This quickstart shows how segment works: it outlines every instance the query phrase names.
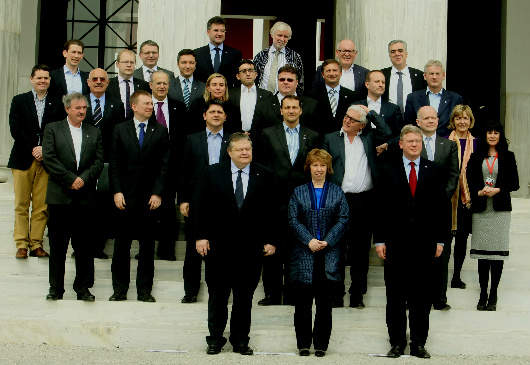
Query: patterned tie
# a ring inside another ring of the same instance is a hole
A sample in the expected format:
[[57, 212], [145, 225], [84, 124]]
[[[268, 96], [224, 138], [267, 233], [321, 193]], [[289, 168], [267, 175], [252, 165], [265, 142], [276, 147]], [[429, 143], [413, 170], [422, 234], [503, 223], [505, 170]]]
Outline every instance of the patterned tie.
[[269, 77], [267, 85], [267, 90], [274, 92], [276, 88], [277, 75], [278, 71], [278, 60], [280, 52], [279, 51], [275, 51], [271, 66], [270, 68]]
[[333, 116], [334, 117], [335, 117], [337, 109], [337, 101], [335, 96], [336, 90], [332, 89], [330, 89], [329, 94], [329, 98], [331, 109]]
[[130, 103], [130, 95], [131, 91], [129, 83], [130, 83], [130, 80], [124, 80], [124, 81], [126, 84], [126, 92], [125, 99], [126, 119], [131, 119], [133, 114], [132, 109]]
[[189, 86], [190, 82], [188, 79], [184, 79], [184, 84], [185, 84], [183, 92], [184, 101], [186, 105], [187, 108], [189, 108], [190, 102], [190, 88]]
[[296, 148], [296, 138], [298, 137], [296, 129], [287, 128], [288, 140], [288, 147], [291, 164], [294, 165], [298, 152]]
[[145, 134], [145, 126], [146, 124], [142, 122], [143, 123], [139, 123], [140, 130], [139, 133], [139, 144], [140, 148], [142, 148], [144, 140]]
[[411, 161], [409, 164], [410, 164], [411, 168], [409, 176], [409, 184], [411, 193], [414, 198], [415, 194], [417, 183], [417, 176], [415, 168], [415, 163]]
[[152, 75], [154, 71], [151, 69], [147, 69], [148, 80], [144, 80], [147, 82], [150, 82], [152, 77]]
[[162, 110], [162, 105], [163, 107], [164, 102], [157, 102], [158, 108], [156, 116], [156, 119], [158, 123], [167, 128], [167, 123], [164, 114]]
[[397, 74], [398, 74], [397, 93], [396, 102], [400, 109], [402, 114], [403, 114], [404, 110], [403, 99], [403, 81], [402, 77], [403, 73], [400, 71], [398, 71]]
[[216, 47], [213, 49], [217, 52], [216, 53], [214, 57], [214, 65], [213, 63], [214, 68], [214, 72], [216, 72], [216, 74], [219, 70], [221, 61], [220, 58], [220, 48]]
[[93, 118], [93, 122], [96, 127], [98, 124], [102, 119], [102, 112], [99, 98], [96, 98], [95, 101], [96, 105], [94, 111]]
[[431, 145], [432, 138], [430, 137], [426, 137], [425, 140], [425, 144], [427, 155], [429, 160], [432, 161], [434, 160], [434, 157]]
[[241, 174], [242, 174], [242, 170], [238, 170], [238, 175], [236, 180], [235, 197], [238, 208], [239, 210], [242, 207], [244, 200], [243, 186]]

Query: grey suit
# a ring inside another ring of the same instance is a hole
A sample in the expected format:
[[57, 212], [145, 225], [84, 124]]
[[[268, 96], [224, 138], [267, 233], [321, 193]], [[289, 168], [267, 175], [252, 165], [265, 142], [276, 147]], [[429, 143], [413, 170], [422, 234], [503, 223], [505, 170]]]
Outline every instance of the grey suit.
[[[158, 71], [162, 71], [169, 75], [169, 84], [170, 82], [168, 96], [173, 99], [177, 99], [177, 93], [176, 86], [177, 82], [176, 80], [173, 72], [169, 70], [165, 69], [161, 67], [157, 67]], [[140, 79], [146, 81], [144, 77], [143, 70], [141, 66], [134, 71], [133, 76], [135, 78]]]

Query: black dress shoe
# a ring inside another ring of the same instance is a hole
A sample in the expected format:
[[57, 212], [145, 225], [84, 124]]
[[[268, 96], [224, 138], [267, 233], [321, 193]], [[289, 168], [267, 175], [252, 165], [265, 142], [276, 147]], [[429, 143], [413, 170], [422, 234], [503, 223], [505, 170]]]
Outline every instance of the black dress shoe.
[[193, 303], [197, 302], [197, 296], [191, 295], [186, 295], [181, 299], [181, 303]]
[[447, 311], [451, 309], [451, 306], [446, 303], [441, 303], [443, 304], [438, 304], [434, 305], [433, 303], [433, 309], [443, 311]]
[[281, 300], [279, 298], [275, 298], [271, 296], [267, 296], [259, 301], [258, 300], [258, 305], [262, 306], [279, 305], [281, 304]]
[[489, 296], [486, 308], [487, 311], [496, 311], [497, 295], [491, 295], [491, 292]]
[[113, 293], [109, 299], [109, 301], [123, 301], [127, 300], [127, 298], [126, 294], [114, 293]]
[[222, 349], [222, 346], [214, 345], [208, 345], [206, 352], [206, 353], [210, 355], [214, 355], [220, 353]]
[[91, 294], [87, 289], [86, 291], [85, 291], [78, 293], [77, 294], [77, 300], [81, 300], [90, 302], [94, 302], [95, 300], [95, 296]]
[[318, 357], [324, 357], [326, 353], [326, 351], [322, 350], [315, 350], [315, 356]]
[[150, 294], [140, 294], [142, 295], [138, 295], [137, 299], [138, 301], [149, 302], [156, 302], [155, 298]]
[[60, 295], [56, 293], [50, 293], [46, 296], [46, 300], [54, 301], [58, 300], [62, 300], [63, 299], [63, 295], [61, 293]]
[[102, 251], [94, 253], [94, 258], [103, 259], [109, 259], [109, 256], [105, 253]]
[[410, 355], [413, 356], [420, 358], [427, 359], [431, 357], [431, 356], [424, 346], [420, 345], [416, 346], [411, 345], [410, 348]]
[[340, 308], [344, 307], [344, 302], [343, 298], [333, 298], [332, 301], [332, 308]]
[[238, 353], [242, 355], [249, 355], [247, 356], [253, 355], [253, 349], [248, 346], [249, 345], [243, 345], [245, 346], [241, 346], [235, 347], [233, 348], [233, 352]]
[[310, 350], [307, 348], [301, 348], [303, 349], [299, 349], [299, 356], [309, 356], [310, 354]]
[[393, 345], [389, 351], [388, 350], [387, 357], [392, 358], [398, 358], [402, 355], [404, 354], [404, 349], [402, 346], [396, 345], [394, 347]]
[[484, 311], [486, 310], [487, 302], [487, 294], [481, 294], [478, 302], [477, 305], [476, 309], [479, 311]]
[[459, 278], [457, 279], [452, 279], [451, 282], [451, 288], [465, 289], [466, 288], [466, 284]]

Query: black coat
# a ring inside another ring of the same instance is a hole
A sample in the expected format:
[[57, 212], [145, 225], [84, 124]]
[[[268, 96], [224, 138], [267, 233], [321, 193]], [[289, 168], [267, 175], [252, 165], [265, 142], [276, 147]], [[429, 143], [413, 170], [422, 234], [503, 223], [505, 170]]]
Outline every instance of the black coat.
[[[48, 90], [49, 95], [61, 98], [68, 93], [66, 81], [64, 73], [64, 69], [62, 66], [61, 68], [53, 70], [50, 73], [51, 80], [50, 81], [50, 86]], [[89, 76], [89, 72], [79, 71], [80, 73], [82, 88], [82, 94], [87, 95], [90, 91], [88, 87], [87, 80]]]
[[[381, 106], [379, 115], [383, 118], [386, 123], [391, 130], [391, 138], [399, 138], [401, 131], [402, 127], [404, 126], [403, 119], [399, 106], [390, 102], [386, 101], [381, 98]], [[369, 106], [366, 98], [363, 99], [357, 100], [353, 103], [355, 104]]]
[[[223, 44], [223, 49], [221, 57], [221, 62], [218, 73], [222, 74], [227, 79], [228, 87], [234, 87], [236, 84], [236, 80], [235, 76], [238, 65], [242, 58], [242, 54], [239, 50]], [[194, 75], [199, 81], [206, 82], [209, 76], [214, 73], [209, 45], [205, 45], [205, 46], [195, 49], [196, 69]]]
[[[236, 108], [240, 110], [241, 98], [241, 87], [237, 86], [229, 90], [229, 99], [228, 103], [232, 104]], [[273, 97], [273, 94], [267, 90], [257, 87], [256, 86], [257, 91], [256, 106], [255, 104], [254, 116], [256, 112], [256, 108], [259, 108], [259, 105], [263, 103], [268, 101], [268, 99]], [[253, 124], [251, 128], [252, 131]]]
[[[423, 76], [424, 75], [423, 71], [410, 67], [408, 67], [409, 72], [411, 80], [412, 91], [418, 91], [416, 90], [426, 89], [427, 84]], [[385, 77], [386, 83], [385, 91], [382, 96], [382, 100], [389, 101], [389, 92], [391, 73], [392, 67], [388, 67], [381, 70]], [[404, 104], [407, 100], [403, 100]]]
[[[122, 101], [119, 85], [118, 78], [117, 76], [109, 79], [109, 84], [106, 91], [106, 95], [114, 99]], [[151, 95], [151, 90], [149, 84], [143, 80], [139, 79], [133, 77], [134, 91], [143, 90], [149, 92]], [[124, 112], [127, 108], [124, 104]], [[125, 113], [124, 118], [125, 120]], [[122, 104], [123, 106], [123, 101]]]

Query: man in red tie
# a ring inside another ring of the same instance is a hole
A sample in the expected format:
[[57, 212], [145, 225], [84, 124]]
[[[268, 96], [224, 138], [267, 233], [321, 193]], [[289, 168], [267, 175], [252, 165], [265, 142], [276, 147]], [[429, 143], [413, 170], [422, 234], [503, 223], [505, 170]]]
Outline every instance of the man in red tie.
[[430, 355], [425, 348], [429, 327], [429, 316], [432, 299], [432, 271], [434, 261], [441, 255], [448, 232], [444, 224], [445, 202], [444, 188], [442, 171], [432, 162], [421, 157], [422, 145], [422, 136], [420, 128], [407, 124], [401, 131], [399, 144], [403, 154], [389, 159], [382, 165], [377, 187], [378, 206], [382, 207], [379, 220], [386, 223], [377, 225], [374, 234], [374, 239], [378, 256], [386, 261], [384, 273], [387, 299], [386, 318], [391, 348], [386, 356], [395, 358], [403, 355], [406, 344], [407, 317], [406, 313], [407, 303], [409, 308], [410, 346], [410, 355], [428, 359]]

